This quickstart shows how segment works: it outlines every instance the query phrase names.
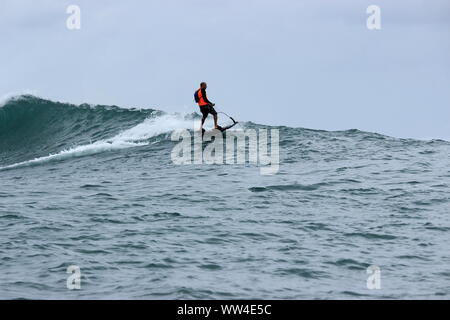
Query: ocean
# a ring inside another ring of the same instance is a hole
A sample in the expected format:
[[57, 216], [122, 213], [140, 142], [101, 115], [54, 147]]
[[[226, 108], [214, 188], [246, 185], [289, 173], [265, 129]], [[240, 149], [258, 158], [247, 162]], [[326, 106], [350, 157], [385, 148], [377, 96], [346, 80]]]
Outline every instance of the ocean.
[[[5, 101], [0, 108], [0, 299], [450, 299], [450, 157], [450, 143], [442, 140], [401, 139], [358, 130], [326, 131], [242, 122], [224, 134], [224, 140], [234, 130], [276, 130], [279, 134], [279, 168], [272, 174], [262, 174], [260, 163], [198, 163], [174, 164], [173, 151], [178, 142], [172, 139], [173, 130], [182, 129], [192, 132], [199, 119], [199, 114], [172, 114], [159, 110], [56, 102], [25, 94]], [[228, 119], [221, 115], [220, 122]]]

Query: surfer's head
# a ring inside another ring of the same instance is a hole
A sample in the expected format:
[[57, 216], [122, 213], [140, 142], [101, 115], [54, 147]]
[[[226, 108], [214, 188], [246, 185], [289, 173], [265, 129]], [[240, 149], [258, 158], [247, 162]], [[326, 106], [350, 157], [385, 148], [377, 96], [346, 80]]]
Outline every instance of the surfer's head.
[[207, 83], [205, 82], [201, 82], [200, 85], [201, 90], [202, 89], [206, 89], [207, 87]]

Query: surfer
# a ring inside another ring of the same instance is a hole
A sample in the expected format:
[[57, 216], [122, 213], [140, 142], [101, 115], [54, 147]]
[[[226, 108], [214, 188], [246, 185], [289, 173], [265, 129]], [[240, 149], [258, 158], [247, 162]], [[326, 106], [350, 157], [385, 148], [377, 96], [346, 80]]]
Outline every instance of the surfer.
[[200, 128], [200, 131], [203, 131], [203, 125], [205, 121], [208, 116], [208, 113], [212, 115], [214, 119], [214, 125], [215, 129], [221, 129], [221, 127], [217, 125], [218, 119], [217, 113], [214, 108], [215, 104], [209, 101], [206, 94], [207, 83], [203, 81], [200, 85], [200, 88], [196, 91], [194, 95], [196, 103], [198, 103], [202, 116]]

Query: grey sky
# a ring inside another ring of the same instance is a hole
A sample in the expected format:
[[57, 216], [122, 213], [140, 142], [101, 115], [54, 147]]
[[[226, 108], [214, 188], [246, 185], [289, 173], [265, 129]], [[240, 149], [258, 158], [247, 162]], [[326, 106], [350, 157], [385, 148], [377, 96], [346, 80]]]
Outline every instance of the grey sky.
[[[450, 2], [446, 0], [353, 0], [205, 0], [117, 1], [95, 0], [76, 1], [48, 0], [0, 0], [0, 35], [1, 39], [0, 62], [0, 95], [31, 89], [43, 97], [77, 103], [114, 104], [127, 107], [154, 107], [167, 111], [192, 112], [198, 109], [193, 102], [193, 93], [201, 80], [209, 83], [208, 95], [218, 108], [239, 118], [261, 123], [331, 130], [355, 128], [402, 137], [450, 139]], [[370, 32], [366, 27], [366, 7], [372, 4], [381, 6], [382, 30]], [[81, 7], [81, 30], [69, 31], [66, 27], [66, 8], [71, 3]]]

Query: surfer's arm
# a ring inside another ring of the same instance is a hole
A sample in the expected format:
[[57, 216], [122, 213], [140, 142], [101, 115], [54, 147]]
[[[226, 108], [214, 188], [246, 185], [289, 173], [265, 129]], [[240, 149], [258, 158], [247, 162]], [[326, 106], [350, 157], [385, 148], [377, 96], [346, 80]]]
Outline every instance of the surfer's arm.
[[206, 93], [206, 89], [202, 89], [202, 95], [206, 103], [207, 102], [209, 104], [214, 105], [214, 103], [210, 102], [207, 97]]

